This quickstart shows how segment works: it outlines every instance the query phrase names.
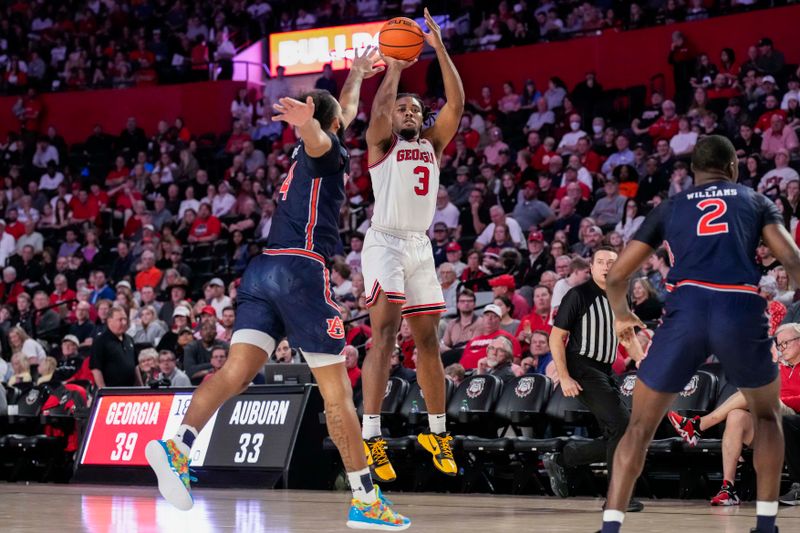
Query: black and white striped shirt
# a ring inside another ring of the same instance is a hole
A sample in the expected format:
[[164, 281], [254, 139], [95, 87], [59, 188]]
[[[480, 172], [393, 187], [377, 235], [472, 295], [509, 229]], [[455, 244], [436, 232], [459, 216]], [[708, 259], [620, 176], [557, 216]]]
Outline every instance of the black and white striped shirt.
[[616, 359], [618, 339], [614, 330], [614, 316], [605, 292], [591, 279], [585, 283], [569, 290], [563, 298], [554, 321], [555, 326], [569, 332], [569, 338], [566, 349], [567, 355], [580, 355], [601, 363], [611, 365]]

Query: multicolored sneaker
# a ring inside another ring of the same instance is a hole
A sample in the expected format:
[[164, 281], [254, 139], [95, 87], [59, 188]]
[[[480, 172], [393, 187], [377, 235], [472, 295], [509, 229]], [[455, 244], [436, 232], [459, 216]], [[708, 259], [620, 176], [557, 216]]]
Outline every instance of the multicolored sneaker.
[[448, 432], [436, 434], [429, 432], [418, 434], [417, 440], [423, 448], [432, 454], [434, 466], [439, 470], [444, 473], [451, 476], [457, 476], [458, 469], [453, 456], [452, 447], [452, 442], [453, 438]]
[[408, 529], [411, 524], [411, 520], [401, 514], [394, 512], [380, 497], [374, 503], [370, 504], [353, 499], [351, 505], [346, 526], [351, 529], [370, 530], [397, 531]]
[[720, 490], [716, 496], [712, 498], [710, 502], [712, 506], [737, 506], [741, 503], [734, 486], [731, 482], [724, 480]]
[[692, 418], [683, 417], [678, 413], [674, 411], [670, 411], [667, 415], [668, 420], [682, 439], [692, 447], [696, 446], [702, 435], [700, 428], [700, 417], [696, 416]]
[[796, 506], [800, 505], [800, 483], [793, 483], [789, 491], [785, 494], [779, 497], [779, 503], [783, 505]]
[[392, 506], [393, 502], [386, 497], [377, 484], [373, 484], [374, 490], [375, 488], [377, 498], [387, 506]]
[[191, 481], [197, 481], [191, 474], [189, 468], [189, 458], [180, 451], [173, 440], [153, 440], [148, 443], [145, 450], [145, 454], [149, 464], [157, 476], [159, 492], [170, 504], [181, 510], [190, 510], [193, 505], [193, 498], [191, 494]]
[[377, 478], [385, 482], [393, 482], [396, 478], [396, 473], [388, 458], [386, 450], [386, 442], [382, 437], [378, 436], [364, 441], [364, 449], [368, 464]]

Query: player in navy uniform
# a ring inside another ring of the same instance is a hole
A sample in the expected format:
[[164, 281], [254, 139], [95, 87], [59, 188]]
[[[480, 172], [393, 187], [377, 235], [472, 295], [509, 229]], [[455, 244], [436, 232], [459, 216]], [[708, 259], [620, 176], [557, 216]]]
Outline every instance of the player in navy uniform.
[[170, 503], [182, 509], [190, 509], [193, 503], [188, 465], [192, 444], [215, 411], [226, 401], [246, 388], [266, 362], [278, 339], [287, 336], [291, 345], [300, 348], [315, 377], [324, 400], [329, 434], [339, 449], [353, 493], [347, 526], [360, 529], [402, 530], [411, 526], [408, 519], [392, 511], [372, 481], [360, 437], [360, 427], [352, 399], [352, 390], [344, 364], [345, 333], [339, 309], [333, 301], [326, 261], [333, 253], [339, 241], [338, 225], [340, 209], [345, 199], [345, 174], [349, 166], [349, 155], [343, 144], [343, 132], [356, 115], [361, 82], [384, 69], [373, 65], [379, 58], [375, 48], [356, 56], [342, 91], [342, 106], [326, 91], [315, 91], [299, 99], [283, 98], [274, 107], [278, 113], [272, 120], [282, 120], [295, 127], [301, 140], [292, 155], [292, 165], [278, 192], [276, 212], [265, 252], [250, 262], [237, 293], [237, 314], [228, 361], [216, 375], [198, 388], [176, 436], [172, 439], [151, 441], [146, 448], [147, 460], [158, 476], [159, 490]]
[[756, 248], [762, 239], [796, 282], [800, 280], [800, 251], [784, 228], [782, 218], [771, 201], [748, 187], [737, 184], [738, 162], [733, 145], [724, 137], [713, 135], [699, 140], [691, 157], [696, 186], [669, 198], [652, 212], [608, 274], [607, 291], [615, 316], [618, 336], [630, 338], [642, 323], [629, 309], [626, 299], [629, 278], [662, 242], [667, 249], [674, 264], [667, 277], [669, 293], [663, 324], [656, 332], [646, 358], [641, 361], [629, 425], [616, 450], [602, 533], [616, 533], [620, 529], [635, 480], [642, 470], [648, 444], [673, 401], [708, 355], [718, 356], [730, 381], [741, 390], [755, 419], [754, 462], [758, 476], [757, 495], [757, 527], [752, 532], [774, 533], [784, 449], [779, 410], [779, 382], [777, 365], [772, 360], [764, 300], [756, 293], [760, 274], [755, 259]]

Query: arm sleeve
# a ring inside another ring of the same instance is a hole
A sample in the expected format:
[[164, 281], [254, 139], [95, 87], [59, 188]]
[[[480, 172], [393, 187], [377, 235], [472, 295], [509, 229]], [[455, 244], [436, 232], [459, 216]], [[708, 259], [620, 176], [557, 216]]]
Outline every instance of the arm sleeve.
[[571, 331], [573, 327], [577, 322], [580, 317], [582, 308], [582, 299], [579, 291], [571, 288], [566, 294], [560, 304], [554, 322], [554, 326], [566, 331]]
[[669, 201], [662, 203], [647, 216], [644, 221], [634, 235], [633, 239], [644, 243], [655, 249], [659, 248], [664, 240], [664, 231], [666, 214], [668, 209]]
[[761, 216], [761, 223], [762, 227], [772, 224], [784, 225], [783, 217], [779, 212], [775, 204], [762, 194], [756, 192], [755, 197]]
[[343, 162], [341, 153], [340, 144], [338, 138], [330, 132], [325, 132], [331, 140], [331, 148], [323, 155], [317, 158], [307, 157], [309, 167], [317, 176], [325, 176], [333, 174], [340, 170]]

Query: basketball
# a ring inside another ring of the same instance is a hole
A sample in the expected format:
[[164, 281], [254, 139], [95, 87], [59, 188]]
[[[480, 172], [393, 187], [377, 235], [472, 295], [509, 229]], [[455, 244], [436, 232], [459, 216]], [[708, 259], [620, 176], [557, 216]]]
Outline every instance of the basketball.
[[413, 20], [403, 17], [396, 17], [386, 22], [382, 27], [379, 34], [379, 45], [381, 54], [400, 60], [409, 61], [417, 58], [420, 54], [422, 50], [424, 41], [423, 33], [419, 25]]

